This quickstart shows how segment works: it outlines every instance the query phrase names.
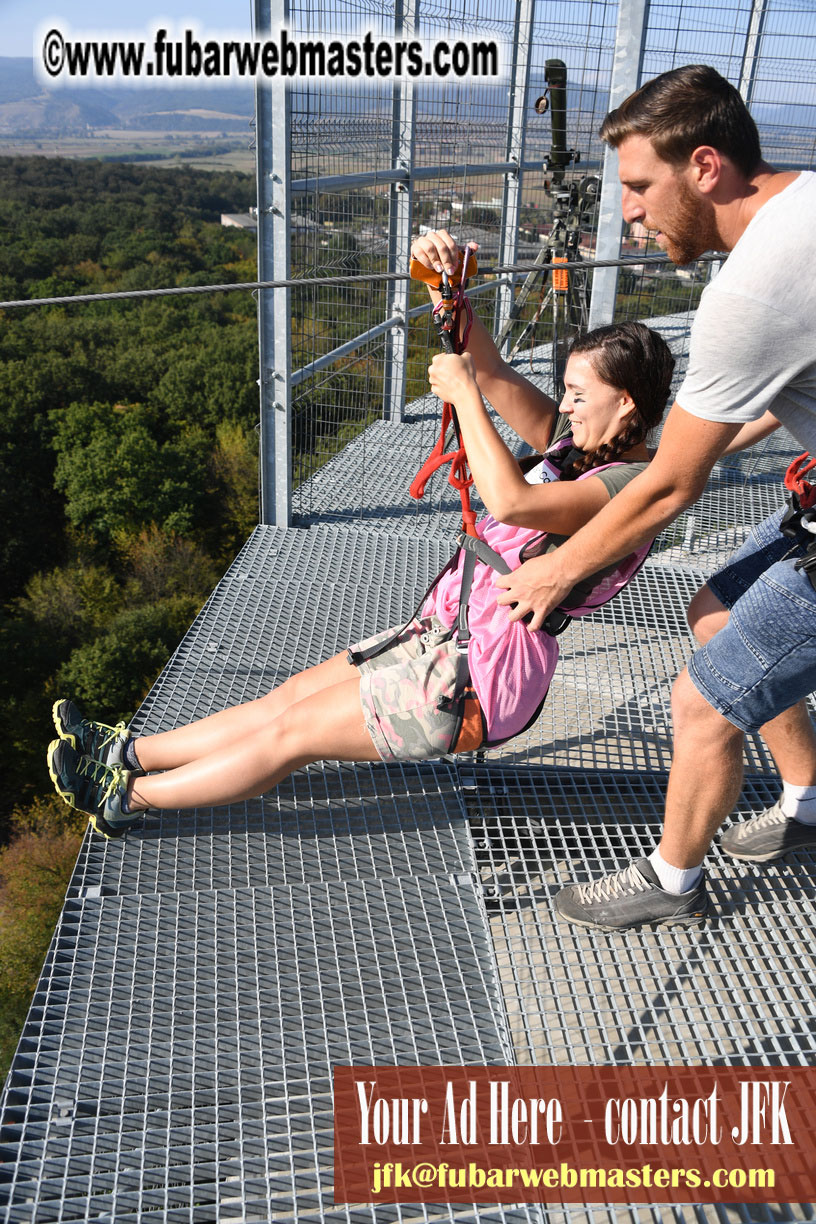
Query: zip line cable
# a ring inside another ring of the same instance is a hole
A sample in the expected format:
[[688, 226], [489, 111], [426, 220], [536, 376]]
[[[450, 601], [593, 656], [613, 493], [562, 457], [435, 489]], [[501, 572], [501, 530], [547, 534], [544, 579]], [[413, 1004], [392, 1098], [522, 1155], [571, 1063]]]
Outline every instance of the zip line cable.
[[[303, 288], [321, 286], [344, 286], [410, 280], [409, 273], [373, 273], [354, 275], [282, 279], [284, 280], [244, 282], [203, 286], [187, 286], [140, 290], [120, 291], [4, 301], [0, 302], [0, 309], [13, 309], [40, 306], [134, 299], [143, 299], [176, 295], [286, 288]], [[482, 274], [524, 274], [555, 269], [588, 269], [653, 265], [669, 263], [667, 254], [636, 256], [613, 260], [578, 260], [561, 263], [511, 264], [482, 268]], [[703, 255], [697, 262], [721, 261], [725, 257], [720, 254]]]

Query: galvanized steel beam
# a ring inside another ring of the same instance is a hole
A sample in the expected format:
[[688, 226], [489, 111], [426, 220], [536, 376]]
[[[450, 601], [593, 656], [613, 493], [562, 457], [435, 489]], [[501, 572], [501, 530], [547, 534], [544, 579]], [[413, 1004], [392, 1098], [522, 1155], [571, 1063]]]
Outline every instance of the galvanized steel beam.
[[749, 25], [743, 55], [740, 75], [739, 90], [746, 105], [750, 108], [756, 81], [757, 66], [767, 10], [767, 0], [753, 0]]
[[[392, 107], [391, 159], [393, 168], [408, 171], [407, 182], [393, 182], [389, 191], [388, 272], [404, 271], [409, 263], [412, 225], [413, 190], [411, 175], [414, 157], [415, 105], [414, 84], [412, 80], [397, 81], [393, 84]], [[405, 405], [407, 348], [407, 319], [410, 285], [409, 281], [393, 281], [388, 283], [386, 291], [386, 318], [401, 318], [401, 324], [389, 329], [385, 340], [383, 390], [383, 416], [386, 420], [399, 421], [403, 420]], [[418, 0], [395, 0], [394, 35], [396, 39], [413, 38], [417, 27]]]
[[[292, 429], [290, 372], [291, 368], [290, 287], [258, 290], [260, 418], [260, 523], [289, 527], [292, 515], [291, 441]], [[258, 275], [260, 280], [288, 280], [290, 275], [289, 240], [290, 208], [290, 102], [287, 84], [276, 84], [258, 75], [255, 88], [257, 146], [256, 159], [258, 214]], [[261, 40], [272, 29], [288, 25], [289, 0], [257, 0], [255, 10], [255, 36]]]
[[[499, 264], [514, 264], [517, 257], [521, 194], [523, 178], [522, 167], [526, 132], [525, 113], [530, 73], [530, 48], [532, 43], [535, 6], [534, 0], [516, 0], [513, 36], [513, 59], [511, 75], [509, 107], [506, 134], [506, 160], [513, 168], [505, 172], [502, 206]], [[494, 330], [495, 335], [509, 314], [513, 299], [513, 284], [500, 288], [496, 295]]]
[[[645, 37], [649, 12], [649, 0], [620, 0], [610, 96], [610, 110], [616, 107], [639, 86], [642, 67]], [[613, 260], [619, 257], [623, 223], [617, 151], [607, 147], [604, 155], [595, 258]], [[617, 290], [618, 268], [599, 269], [593, 274], [589, 321], [590, 329], [613, 321]]]

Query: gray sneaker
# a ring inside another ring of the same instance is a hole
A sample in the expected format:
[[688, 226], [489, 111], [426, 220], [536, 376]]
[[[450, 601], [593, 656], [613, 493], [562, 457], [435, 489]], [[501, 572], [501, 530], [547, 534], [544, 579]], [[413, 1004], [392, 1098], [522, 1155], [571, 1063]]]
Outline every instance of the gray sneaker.
[[573, 885], [561, 890], [555, 898], [555, 909], [560, 916], [579, 925], [605, 930], [623, 930], [644, 925], [698, 925], [703, 922], [708, 908], [708, 897], [704, 875], [693, 889], [683, 894], [672, 894], [664, 890], [648, 858], [639, 858], [627, 867], [585, 884]]
[[73, 700], [61, 699], [55, 702], [52, 709], [53, 719], [59, 738], [67, 742], [79, 753], [112, 767], [124, 766], [125, 744], [132, 734], [123, 721], [113, 726], [85, 718]]
[[780, 807], [781, 800], [760, 814], [728, 829], [721, 837], [720, 848], [726, 853], [737, 859], [756, 862], [766, 862], [779, 858], [792, 851], [800, 849], [816, 849], [816, 826], [811, 826], [785, 816]]
[[123, 812], [130, 773], [121, 767], [112, 768], [81, 754], [65, 739], [56, 739], [50, 744], [47, 757], [48, 769], [57, 792], [68, 805], [88, 815], [94, 829], [107, 838], [121, 837], [125, 832], [139, 822], [144, 815], [144, 811]]

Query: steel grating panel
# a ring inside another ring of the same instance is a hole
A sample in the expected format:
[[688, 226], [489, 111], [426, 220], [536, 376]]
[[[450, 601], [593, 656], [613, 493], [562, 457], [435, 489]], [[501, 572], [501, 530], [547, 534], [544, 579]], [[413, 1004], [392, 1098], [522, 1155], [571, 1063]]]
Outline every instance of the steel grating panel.
[[[296, 514], [296, 522], [306, 524], [330, 524], [356, 521], [371, 533], [453, 541], [461, 526], [459, 494], [447, 483], [448, 468], [442, 469], [429, 480], [425, 496], [420, 500], [413, 500], [407, 491], [437, 440], [440, 418], [440, 403], [429, 394], [409, 404], [409, 416], [402, 422], [376, 421], [325, 465], [295, 493], [295, 504], [310, 507]], [[509, 447], [517, 454], [525, 449], [514, 432], [494, 414], [494, 423]], [[474, 488], [470, 493], [474, 509], [481, 510], [481, 504]]]
[[88, 835], [84, 841], [68, 896], [117, 895], [250, 887], [386, 877], [460, 874], [474, 871], [473, 854], [454, 768], [441, 762], [425, 766], [329, 766], [301, 771], [258, 800], [226, 807], [178, 813], [148, 814], [144, 825], [117, 842]]
[[[334, 1064], [504, 1063], [511, 1051], [483, 913], [471, 877], [450, 881], [427, 877], [66, 902], [5, 1093], [2, 1131], [4, 1220], [37, 1222], [83, 1219], [242, 1220], [348, 1219], [349, 1214], [331, 1203], [333, 1143], [331, 1072]], [[492, 1218], [536, 1219], [535, 1210], [487, 1213]], [[405, 1217], [396, 1209], [376, 1212], [377, 1219]], [[375, 1219], [367, 1207], [352, 1218]], [[427, 1218], [451, 1218], [446, 1207]], [[408, 1217], [427, 1215], [411, 1206]]]
[[[816, 856], [806, 851], [757, 869], [711, 852], [709, 874], [715, 912], [700, 929], [662, 928], [614, 934], [584, 930], [559, 921], [552, 904], [555, 893], [566, 884], [596, 877], [653, 848], [659, 838], [666, 778], [656, 774], [496, 768], [492, 765], [462, 769], [463, 788], [516, 1058], [520, 1064], [712, 1064], [811, 1065], [816, 1054], [816, 958], [810, 937], [816, 905]], [[547, 1209], [548, 1224], [636, 1224], [648, 1220], [711, 1224], [791, 1224], [816, 1218], [814, 1205], [761, 1204], [687, 1207]], [[748, 777], [733, 819], [744, 819], [775, 801], [778, 785], [763, 776]]]
[[[816, 957], [810, 937], [816, 898], [816, 856], [806, 851], [757, 870], [711, 852], [709, 873], [714, 913], [701, 929], [659, 928], [610, 935], [560, 923], [551, 904], [555, 893], [566, 884], [594, 878], [654, 849], [661, 826], [665, 776], [533, 770], [495, 772], [487, 768], [471, 772], [465, 794], [516, 1054], [521, 1063], [811, 1064], [816, 1053]], [[748, 777], [734, 819], [744, 819], [775, 801], [777, 789], [768, 779]]]
[[785, 427], [781, 427], [748, 449], [724, 456], [718, 462], [718, 470], [735, 469], [741, 473], [747, 484], [768, 475], [778, 480], [782, 477], [792, 459], [801, 450], [800, 445]]
[[751, 528], [784, 504], [782, 479], [790, 461], [801, 449], [785, 428], [776, 431], [746, 451], [722, 457], [715, 466], [703, 495], [659, 536], [653, 557], [664, 564], [690, 564], [709, 574], [726, 563], [734, 549], [742, 544]]
[[295, 492], [294, 501], [297, 523], [326, 523], [360, 521], [371, 533], [405, 535], [420, 538], [453, 538], [458, 528], [459, 494], [447, 483], [447, 470], [436, 474], [429, 482], [425, 496], [420, 500], [412, 500], [407, 490], [433, 447], [439, 430], [440, 403], [429, 394], [409, 404], [409, 414], [403, 422], [375, 421]]
[[[259, 696], [295, 672], [319, 662], [378, 629], [402, 622], [450, 553], [437, 542], [374, 539], [347, 529], [323, 528], [306, 531], [259, 527], [214, 591], [155, 684], [134, 723], [137, 729], [155, 731], [189, 722], [215, 710]], [[382, 574], [382, 581], [372, 582], [372, 574]]]
[[624, 1207], [612, 1205], [588, 1204], [582, 1206], [570, 1205], [547, 1205], [544, 1209], [545, 1224], [624, 1224], [677, 1224], [797, 1224], [816, 1219], [816, 1210], [809, 1204], [784, 1205], [774, 1204], [754, 1204], [750, 1205], [718, 1204], [635, 1206]]
[[734, 550], [742, 544], [751, 528], [785, 504], [781, 482], [785, 468], [777, 475], [769, 473], [745, 483], [740, 472], [732, 467], [718, 472], [716, 468], [702, 497], [661, 534], [658, 540], [658, 557], [665, 563], [676, 561], [697, 566], [708, 575], [726, 563]]
[[325, 525], [318, 533], [302, 529], [292, 530], [271, 526], [258, 526], [233, 563], [235, 570], [256, 576], [260, 567], [274, 567], [279, 576], [297, 580], [310, 575], [314, 582], [343, 585], [349, 582], [361, 581], [374, 573], [384, 582], [421, 582], [426, 573], [433, 573], [447, 558], [448, 553], [440, 542], [421, 538], [395, 536], [390, 539], [361, 532], [353, 527]]

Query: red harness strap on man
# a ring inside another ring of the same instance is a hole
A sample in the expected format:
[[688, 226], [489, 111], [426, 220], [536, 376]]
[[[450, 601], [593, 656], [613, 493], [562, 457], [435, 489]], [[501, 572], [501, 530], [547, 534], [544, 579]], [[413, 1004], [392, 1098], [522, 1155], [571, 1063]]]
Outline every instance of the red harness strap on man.
[[816, 502], [816, 487], [804, 478], [807, 473], [816, 466], [816, 459], [810, 459], [810, 463], [804, 462], [811, 457], [807, 451], [795, 458], [785, 473], [784, 485], [787, 490], [796, 495], [801, 509], [810, 509]]
[[810, 542], [805, 547], [804, 555], [798, 558], [795, 563], [795, 568], [806, 573], [812, 585], [816, 590], [816, 487], [805, 479], [805, 475], [816, 466], [816, 459], [810, 459], [809, 452], [804, 452], [791, 463], [784, 477], [784, 485], [789, 494], [789, 507], [780, 522], [780, 532], [790, 538], [800, 542], [802, 530], [810, 534]]
[[[410, 486], [410, 495], [416, 499], [422, 498], [430, 476], [446, 463], [451, 465], [447, 482], [460, 493], [463, 530], [470, 536], [476, 536], [475, 526], [477, 515], [470, 505], [470, 488], [474, 481], [468, 470], [467, 457], [461, 436], [454, 405], [443, 403], [440, 436], [435, 446]], [[443, 297], [434, 310], [435, 320], [446, 351], [461, 353], [466, 349], [472, 320], [472, 312], [465, 294], [466, 281], [470, 274], [469, 265], [475, 270], [475, 260], [469, 247], [465, 247], [460, 278], [455, 302], [450, 294], [448, 277], [443, 273], [442, 282]], [[454, 450], [445, 452], [446, 437], [452, 425], [458, 447]], [[460, 341], [459, 335], [459, 320], [462, 307], [466, 313], [466, 325]], [[421, 279], [429, 280], [427, 275], [421, 275]]]

